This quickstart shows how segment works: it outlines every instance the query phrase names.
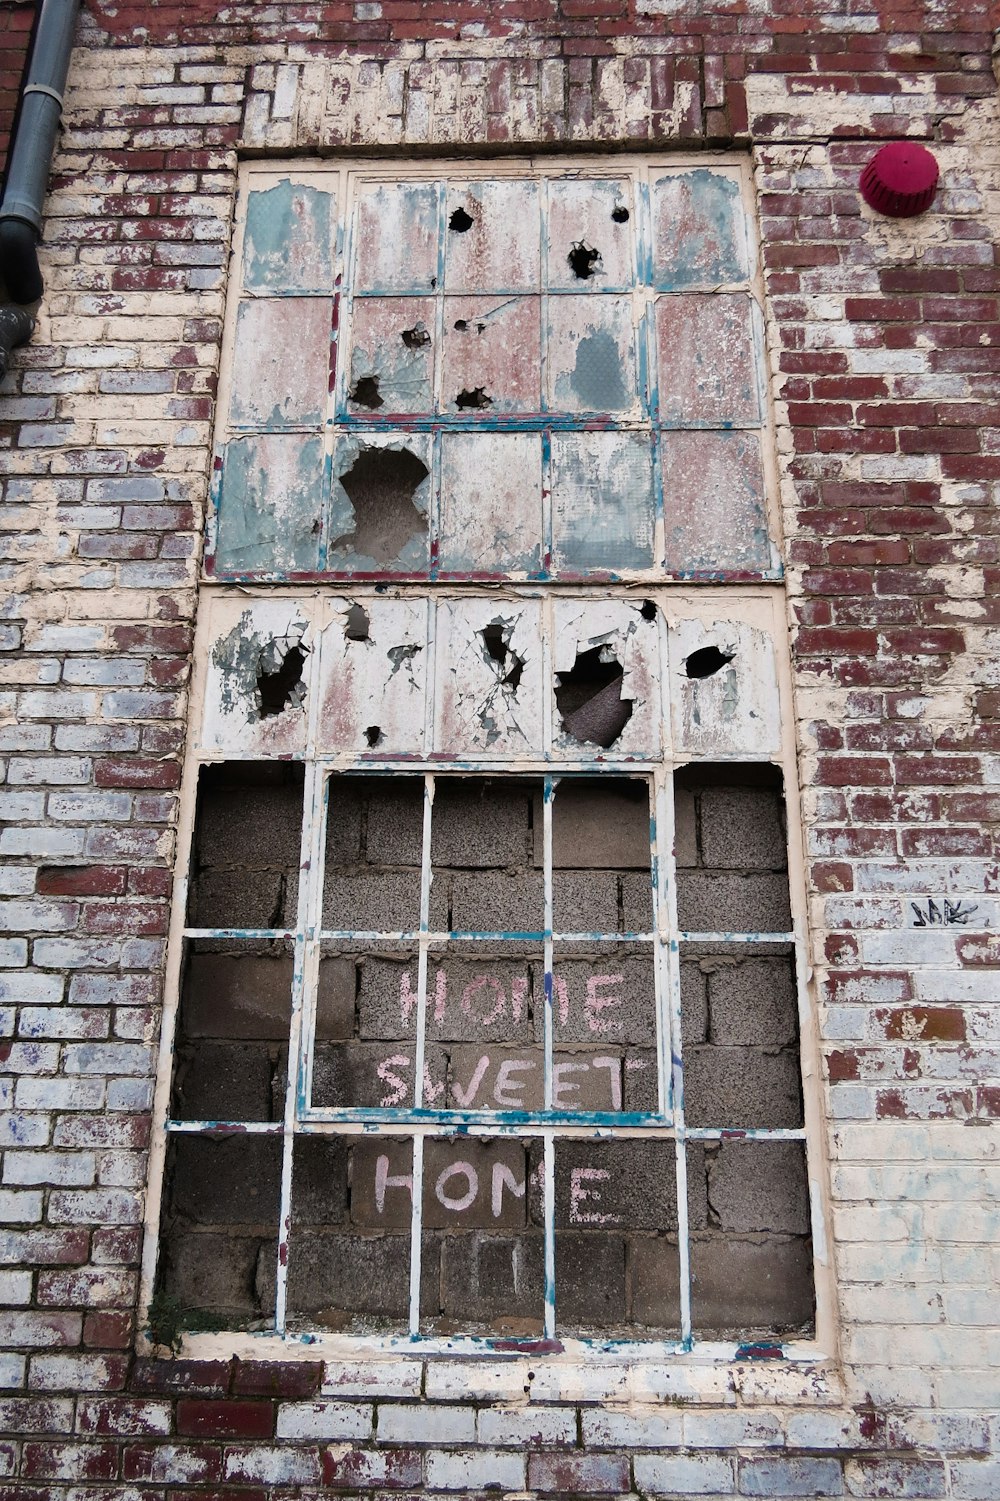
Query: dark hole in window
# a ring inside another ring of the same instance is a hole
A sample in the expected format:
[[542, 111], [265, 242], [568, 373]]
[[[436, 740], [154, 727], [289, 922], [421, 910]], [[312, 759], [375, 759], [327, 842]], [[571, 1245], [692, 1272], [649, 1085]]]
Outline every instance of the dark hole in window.
[[596, 647], [577, 654], [574, 666], [570, 671], [557, 674], [559, 681], [555, 689], [556, 702], [565, 731], [577, 741], [595, 743], [607, 748], [614, 744], [633, 715], [633, 700], [621, 698], [624, 673], [623, 666], [612, 656], [605, 656], [606, 648]]
[[592, 277], [600, 262], [601, 256], [598, 250], [588, 246], [583, 242], [578, 242], [573, 244], [567, 258], [576, 279], [588, 279]]
[[496, 672], [499, 682], [513, 693], [518, 690], [526, 660], [510, 648], [512, 625], [501, 620], [493, 620], [479, 633], [483, 641], [487, 657]]
[[341, 476], [341, 483], [349, 498], [355, 514], [354, 532], [336, 539], [334, 544], [349, 541], [357, 555], [371, 558], [377, 563], [389, 563], [397, 559], [409, 542], [426, 532], [426, 520], [413, 501], [414, 493], [428, 473], [427, 466], [408, 449], [362, 448], [350, 469]]
[[[472, 326], [469, 320], [463, 319], [458, 319], [454, 324], [455, 331], [468, 332]], [[476, 321], [474, 325], [476, 332], [480, 334], [484, 331], [487, 325], [482, 321]]]
[[685, 671], [688, 678], [699, 679], [714, 675], [733, 659], [734, 654], [721, 651], [713, 645], [696, 650], [685, 659]]
[[367, 641], [369, 637], [370, 620], [368, 614], [361, 605], [356, 603], [351, 605], [347, 613], [344, 631], [346, 639], [354, 641]]
[[374, 410], [384, 406], [384, 401], [380, 393], [378, 376], [365, 376], [359, 378], [355, 383], [349, 394], [349, 400], [353, 403]]
[[620, 204], [613, 209], [611, 217], [615, 223], [624, 223], [628, 221], [631, 216], [627, 207]]
[[411, 350], [429, 346], [431, 342], [431, 335], [422, 322], [417, 322], [413, 327], [402, 331], [401, 336], [404, 345]]
[[492, 405], [492, 398], [486, 394], [484, 386], [460, 391], [455, 400], [456, 406], [460, 409], [483, 409]]
[[305, 689], [302, 678], [307, 652], [300, 644], [274, 641], [262, 651], [259, 659], [256, 682], [261, 718], [278, 715], [289, 707], [301, 705], [305, 695]]
[[643, 603], [640, 610], [640, 614], [643, 619], [650, 622], [655, 621], [657, 617], [657, 609], [654, 601], [646, 599]]
[[368, 746], [373, 749], [379, 745], [383, 738], [381, 727], [377, 725], [373, 725], [366, 728], [364, 732]]
[[460, 233], [465, 233], [471, 228], [474, 222], [472, 218], [464, 208], [460, 206], [452, 214], [449, 221], [449, 228]]

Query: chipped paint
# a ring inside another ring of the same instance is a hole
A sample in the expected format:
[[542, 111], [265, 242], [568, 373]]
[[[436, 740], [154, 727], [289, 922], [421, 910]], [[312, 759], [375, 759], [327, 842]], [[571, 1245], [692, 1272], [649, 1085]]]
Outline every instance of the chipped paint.
[[240, 305], [236, 330], [229, 417], [231, 426], [272, 431], [295, 427], [318, 428], [326, 410], [330, 368], [332, 300], [323, 298], [250, 299]]
[[318, 436], [264, 434], [231, 439], [224, 453], [213, 569], [217, 573], [305, 573], [315, 571], [320, 564], [323, 523], [324, 464], [322, 439]]
[[337, 196], [312, 185], [284, 178], [272, 187], [251, 192], [248, 199], [243, 255], [243, 282], [247, 290], [279, 295], [285, 293], [328, 292], [333, 282], [334, 215]]

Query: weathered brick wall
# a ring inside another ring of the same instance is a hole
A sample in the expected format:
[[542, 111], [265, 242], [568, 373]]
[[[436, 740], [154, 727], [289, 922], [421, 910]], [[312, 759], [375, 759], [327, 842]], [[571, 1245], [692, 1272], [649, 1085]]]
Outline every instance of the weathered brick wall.
[[[232, 1496], [410, 1490], [706, 1494], [994, 1496], [1000, 1489], [995, 1279], [998, 1064], [997, 668], [997, 244], [1000, 228], [1000, 130], [985, 3], [722, 5], [669, 0], [441, 6], [390, 3], [129, 7], [97, 0], [85, 10], [47, 214], [41, 326], [6, 381], [0, 418], [6, 471], [0, 813], [3, 1214], [0, 1498]], [[143, 1192], [195, 592], [238, 145], [251, 152], [722, 142], [753, 144], [764, 250], [807, 826], [815, 995], [827, 1070], [805, 1086], [827, 1140], [842, 1363], [797, 1372], [781, 1362], [572, 1371], [546, 1357], [480, 1364], [409, 1359], [376, 1366], [156, 1361], [133, 1357]], [[876, 142], [909, 133], [932, 143], [944, 175], [934, 210], [918, 221], [889, 222], [862, 210], [855, 183]]]
[[23, 0], [10, 0], [0, 6], [0, 172], [5, 168], [10, 132], [15, 112], [30, 40], [34, 16], [34, 5]]

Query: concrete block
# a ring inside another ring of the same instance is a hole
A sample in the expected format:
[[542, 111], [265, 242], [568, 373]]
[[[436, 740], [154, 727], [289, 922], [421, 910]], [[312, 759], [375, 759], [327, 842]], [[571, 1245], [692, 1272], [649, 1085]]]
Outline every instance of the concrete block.
[[[558, 786], [553, 804], [553, 869], [571, 868], [610, 871], [638, 870], [648, 871], [650, 867], [650, 816], [648, 783], [643, 779], [609, 778], [591, 779], [565, 778]], [[542, 865], [542, 798], [536, 793], [532, 820], [536, 831], [534, 859], [537, 865]]]
[[[451, 930], [456, 931], [522, 932], [542, 932], [544, 917], [543, 888], [541, 874], [537, 872], [484, 871], [466, 872], [453, 876], [451, 883]], [[436, 887], [433, 896], [439, 896]]]
[[677, 1224], [674, 1150], [672, 1143], [653, 1141], [585, 1141], [569, 1140], [557, 1143], [555, 1169], [555, 1224], [559, 1229], [583, 1229], [600, 1225], [614, 1231], [629, 1229], [676, 1230]]
[[200, 775], [194, 851], [196, 866], [295, 869], [299, 868], [303, 806], [303, 769], [293, 763], [267, 762], [227, 763], [203, 769]]
[[557, 1326], [560, 1331], [582, 1332], [601, 1329], [624, 1328], [627, 1323], [626, 1286], [626, 1242], [623, 1236], [606, 1232], [587, 1233], [560, 1231], [555, 1236]]
[[273, 1088], [275, 1076], [282, 1064], [283, 1051], [265, 1043], [201, 1041], [179, 1047], [176, 1054], [172, 1111], [176, 1119], [214, 1121], [266, 1121], [273, 1118]]
[[784, 870], [787, 864], [787, 849], [782, 796], [770, 788], [743, 786], [702, 787], [699, 796], [701, 862], [707, 869]]
[[181, 1006], [180, 1026], [187, 1038], [287, 1040], [290, 1020], [293, 960], [290, 953], [273, 956], [251, 954], [192, 952], [188, 960]]
[[650, 933], [654, 926], [651, 871], [625, 872], [619, 876], [621, 931]]
[[356, 983], [357, 967], [354, 958], [326, 955], [319, 960], [316, 999], [315, 1038], [322, 1041], [348, 1039], [354, 1035]]
[[354, 865], [360, 861], [365, 788], [368, 784], [364, 778], [334, 775], [328, 785], [326, 838], [325, 845], [325, 869], [327, 874], [343, 865]]
[[684, 1081], [685, 1115], [689, 1125], [731, 1128], [794, 1128], [803, 1124], [798, 1053], [793, 1049], [772, 1051], [761, 1048], [701, 1046], [686, 1048], [684, 1055]]
[[192, 881], [188, 912], [188, 926], [210, 928], [273, 928], [294, 927], [297, 919], [298, 889], [297, 871], [287, 873], [277, 869], [260, 869], [243, 866], [229, 869], [215, 867], [201, 870]]
[[678, 920], [682, 930], [694, 932], [789, 932], [791, 920], [787, 881], [783, 874], [768, 872], [712, 872], [700, 871], [677, 871]]
[[698, 865], [698, 825], [695, 795], [691, 789], [682, 785], [675, 779], [674, 796], [674, 855], [677, 866], [681, 868], [694, 867]]
[[[414, 1045], [404, 1043], [370, 1043], [353, 1041], [346, 1043], [323, 1043], [316, 1046], [313, 1065], [312, 1102], [314, 1108], [356, 1107], [361, 1108], [409, 1107], [414, 1102]], [[439, 1047], [432, 1045], [425, 1050], [425, 1102], [443, 1104], [447, 1078], [447, 1054]]]
[[[531, 1037], [531, 1009], [539, 1004], [532, 994], [535, 967], [529, 957], [510, 959], [499, 955], [476, 960], [429, 955], [427, 979], [427, 1037], [440, 1041], [481, 1042], [524, 1042]], [[413, 956], [367, 956], [361, 961], [358, 1006], [361, 1038], [388, 1039], [413, 1037], [416, 1028], [417, 966]]]
[[352, 1224], [389, 1231], [409, 1230], [412, 1217], [412, 1192], [413, 1150], [411, 1140], [386, 1137], [380, 1140], [361, 1140], [351, 1147], [349, 1157], [350, 1215]]
[[663, 1235], [649, 1236], [637, 1235], [629, 1238], [629, 1257], [631, 1292], [631, 1322], [637, 1326], [672, 1336], [680, 1330], [680, 1293], [678, 1248], [676, 1237]]
[[368, 864], [382, 866], [420, 866], [422, 853], [424, 786], [422, 778], [399, 778], [366, 782], [367, 806], [364, 840], [364, 857]]
[[442, 1237], [441, 1249], [441, 1311], [445, 1318], [466, 1325], [486, 1326], [497, 1332], [532, 1336], [541, 1333], [544, 1309], [544, 1237], [537, 1227], [519, 1235], [482, 1232]]
[[188, 1232], [172, 1226], [161, 1238], [162, 1289], [186, 1308], [212, 1311], [222, 1323], [228, 1320], [243, 1321], [259, 1312], [260, 1306], [255, 1285], [256, 1268], [263, 1249], [269, 1247], [272, 1262], [276, 1260], [276, 1242], [265, 1242], [255, 1237]]
[[[553, 1016], [555, 1041], [562, 1043], [572, 1042], [647, 1045], [654, 1043], [656, 1036], [656, 1005], [654, 965], [652, 947], [617, 949], [609, 946], [593, 958], [571, 958], [556, 951], [553, 967]], [[537, 1037], [543, 1036], [543, 1013], [536, 1004], [535, 1024]]]
[[796, 1042], [798, 1036], [797, 1003], [793, 956], [775, 956], [704, 960], [701, 967], [706, 971], [712, 1041], [721, 1045], [782, 1047]]
[[342, 1223], [346, 1217], [348, 1192], [348, 1156], [346, 1140], [341, 1136], [298, 1136], [294, 1144], [291, 1207], [293, 1227]]
[[175, 1135], [170, 1142], [166, 1171], [168, 1212], [201, 1226], [256, 1226], [277, 1233], [281, 1166], [281, 1139], [243, 1134], [224, 1138], [201, 1138], [189, 1135]]
[[425, 1143], [423, 1218], [426, 1228], [491, 1229], [515, 1229], [526, 1224], [528, 1163], [525, 1143], [515, 1139], [487, 1140], [467, 1138], [456, 1141], [433, 1139]]
[[474, 1044], [454, 1046], [451, 1050], [447, 1102], [449, 1108], [540, 1110], [544, 1104], [543, 1052], [540, 1046], [516, 1048]]
[[561, 870], [553, 872], [553, 926], [556, 932], [587, 933], [615, 933], [621, 930], [620, 923], [618, 880], [613, 872]]
[[708, 1198], [712, 1214], [724, 1230], [776, 1232], [798, 1235], [808, 1234], [810, 1228], [808, 1195], [803, 1145], [796, 1142], [740, 1141], [722, 1141], [709, 1167]]
[[327, 865], [324, 886], [322, 922], [326, 929], [390, 932], [418, 930], [420, 918], [420, 874], [418, 870], [345, 872]]
[[770, 1334], [774, 1335], [812, 1328], [814, 1303], [811, 1244], [808, 1237], [722, 1235], [709, 1233], [691, 1238], [692, 1318], [696, 1335], [711, 1338], [744, 1338]]
[[[432, 863], [435, 869], [454, 868], [466, 869], [522, 866], [529, 857], [529, 819], [537, 783], [475, 778], [442, 778], [436, 783], [432, 828]], [[535, 838], [540, 849], [540, 823]]]
[[642, 1111], [647, 1112], [659, 1110], [658, 1060], [656, 1052], [651, 1049], [640, 1050], [630, 1049], [623, 1053], [623, 1106], [627, 1112]]
[[[370, 1332], [404, 1326], [409, 1304], [409, 1233], [366, 1236], [339, 1233], [319, 1234], [310, 1232], [292, 1236], [289, 1248], [288, 1298], [290, 1314], [311, 1317], [330, 1329], [347, 1329], [355, 1322]], [[422, 1259], [422, 1286], [427, 1292], [427, 1301], [436, 1304], [439, 1275], [436, 1243], [425, 1236]], [[353, 1321], [351, 1315], [361, 1315], [361, 1320]]]
[[702, 966], [696, 961], [682, 959], [680, 966], [680, 978], [682, 1021], [682, 1041], [685, 1046], [702, 1042], [706, 1039], [708, 1026], [708, 990], [707, 979]]

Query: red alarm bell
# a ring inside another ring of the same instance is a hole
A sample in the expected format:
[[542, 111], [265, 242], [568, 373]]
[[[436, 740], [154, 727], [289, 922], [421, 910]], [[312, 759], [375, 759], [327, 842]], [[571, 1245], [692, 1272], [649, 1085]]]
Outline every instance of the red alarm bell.
[[865, 202], [879, 213], [896, 218], [912, 217], [923, 213], [930, 205], [935, 195], [939, 178], [939, 168], [934, 156], [924, 147], [914, 142], [905, 141], [890, 144], [880, 149], [863, 170], [860, 179], [860, 190]]

